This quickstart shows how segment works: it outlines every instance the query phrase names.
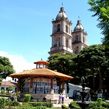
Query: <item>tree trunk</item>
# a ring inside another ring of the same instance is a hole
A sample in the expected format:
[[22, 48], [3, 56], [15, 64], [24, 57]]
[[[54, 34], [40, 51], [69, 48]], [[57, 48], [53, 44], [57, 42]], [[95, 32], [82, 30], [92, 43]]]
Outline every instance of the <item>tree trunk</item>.
[[99, 72], [99, 88], [100, 92], [101, 92], [103, 80], [102, 81], [102, 76], [100, 70]]
[[93, 74], [93, 88], [95, 91], [95, 78]]

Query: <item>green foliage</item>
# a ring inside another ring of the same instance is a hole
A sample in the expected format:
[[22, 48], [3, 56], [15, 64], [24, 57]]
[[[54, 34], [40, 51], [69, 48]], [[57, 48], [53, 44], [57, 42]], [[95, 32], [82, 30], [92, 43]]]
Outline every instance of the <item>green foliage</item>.
[[100, 109], [102, 108], [102, 98], [98, 98], [97, 101], [97, 108]]
[[[48, 57], [48, 62], [50, 62], [50, 64], [48, 66], [49, 69], [53, 70], [57, 70], [59, 72], [69, 75], [73, 76], [75, 79], [75, 74], [74, 70], [76, 65], [75, 64], [74, 60], [73, 59], [77, 56], [75, 54], [69, 53], [64, 54], [62, 53], [57, 53]], [[69, 87], [67, 82], [67, 92], [69, 92]]]
[[13, 89], [12, 85], [11, 87], [10, 85], [8, 88], [8, 91], [12, 91]]
[[89, 109], [108, 109], [109, 108], [109, 104], [107, 103], [103, 103], [101, 98], [99, 98], [98, 97], [97, 102], [91, 102], [91, 103], [88, 108]]
[[[32, 106], [30, 103], [24, 102], [23, 101], [22, 106], [29, 106], [27, 107]], [[35, 105], [35, 107], [36, 107], [36, 106]]]
[[109, 0], [89, 0], [88, 4], [92, 7], [88, 10], [95, 12], [93, 13], [96, 13], [92, 16], [98, 16], [98, 19], [97, 19], [99, 22], [99, 24], [97, 25], [102, 31], [103, 36], [104, 34], [103, 43], [104, 45], [109, 47], [109, 24], [108, 26], [109, 22]]
[[[30, 104], [28, 105], [33, 107], [40, 106], [44, 106], [49, 107], [49, 108], [53, 106], [53, 103], [40, 102], [35, 103], [37, 102], [31, 102], [26, 105]], [[23, 105], [25, 105], [24, 103]]]
[[[85, 75], [86, 78], [90, 76], [96, 77], [94, 76], [98, 75], [99, 77], [99, 87], [100, 91], [102, 89], [102, 85], [104, 78], [106, 78], [109, 71], [108, 72], [109, 66], [109, 60], [106, 55], [106, 52], [108, 51], [106, 51], [104, 46], [102, 45], [92, 45], [87, 47], [86, 46], [83, 50], [82, 49], [78, 55], [76, 60], [77, 64], [77, 68], [78, 68], [76, 72], [76, 75], [80, 75], [80, 74], [82, 75], [80, 76]], [[81, 72], [82, 72], [84, 73], [80, 73]]]
[[0, 98], [0, 109], [3, 109], [6, 103], [6, 99], [4, 98]]
[[31, 96], [30, 94], [25, 94], [24, 101], [25, 102], [30, 102]]
[[0, 78], [0, 82], [2, 82], [2, 80], [4, 79]]
[[69, 109], [69, 107], [65, 106], [67, 105], [62, 104], [62, 109]]
[[5, 91], [3, 90], [1, 90], [1, 94], [4, 94]]
[[5, 78], [9, 75], [15, 72], [13, 68], [13, 66], [10, 62], [8, 58], [4, 57], [1, 57], [0, 55], [0, 73], [4, 71], [5, 73], [4, 75], [4, 73], [0, 75], [0, 77]]
[[73, 108], [80, 109], [80, 106], [76, 103], [78, 102], [74, 101], [70, 103], [70, 107]]
[[20, 86], [21, 90], [22, 91], [23, 91], [25, 83], [25, 80], [23, 78], [21, 81], [21, 88]]
[[12, 106], [21, 106], [19, 102], [17, 101], [12, 101], [11, 107]]
[[109, 103], [106, 103], [102, 102], [102, 107], [109, 108]]

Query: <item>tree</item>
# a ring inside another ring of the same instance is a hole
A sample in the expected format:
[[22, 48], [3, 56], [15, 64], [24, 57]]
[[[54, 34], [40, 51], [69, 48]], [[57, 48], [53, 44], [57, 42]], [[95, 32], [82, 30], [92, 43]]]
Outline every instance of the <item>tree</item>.
[[97, 26], [102, 30], [102, 34], [104, 35], [103, 41], [102, 39], [104, 45], [107, 47], [109, 47], [109, 0], [89, 0], [88, 4], [92, 7], [88, 10], [95, 12], [96, 13], [92, 16], [98, 16], [98, 19], [96, 19], [100, 22], [99, 23]]
[[87, 77], [89, 76], [93, 76], [93, 77], [97, 75], [98, 75], [99, 79], [99, 88], [101, 91], [103, 84], [104, 77], [105, 79], [106, 77], [109, 72], [109, 59], [106, 57], [105, 52], [105, 47], [102, 45], [92, 45], [87, 47], [86, 47], [82, 50], [80, 52], [77, 57], [77, 60], [76, 60], [78, 64], [77, 65], [79, 69], [78, 68], [78, 72]]
[[49, 58], [48, 56], [48, 62], [50, 62], [50, 64], [48, 66], [49, 69], [54, 70], [58, 70], [56, 71], [69, 75], [71, 75], [75, 72], [72, 71], [72, 67], [75, 67], [75, 63], [73, 62], [73, 58], [77, 57], [76, 56], [75, 54], [69, 53], [64, 54], [62, 53], [57, 53], [53, 55], [52, 54]]
[[2, 84], [2, 79], [0, 77], [0, 87]]
[[[48, 66], [49, 69], [53, 70], [57, 70], [59, 72], [72, 76], [74, 75], [74, 71], [72, 70], [75, 66], [75, 64], [73, 60], [74, 57], [75, 59], [76, 55], [75, 54], [69, 53], [64, 54], [62, 53], [57, 53], [48, 57], [48, 62], [50, 62], [50, 64]], [[69, 92], [68, 81], [67, 83], [67, 92]]]
[[0, 76], [1, 78], [5, 78], [9, 75], [13, 73], [14, 73], [13, 65], [11, 64], [8, 58], [4, 57], [1, 57], [0, 55]]
[[13, 91], [13, 87], [11, 86], [9, 86], [8, 89], [8, 91]]

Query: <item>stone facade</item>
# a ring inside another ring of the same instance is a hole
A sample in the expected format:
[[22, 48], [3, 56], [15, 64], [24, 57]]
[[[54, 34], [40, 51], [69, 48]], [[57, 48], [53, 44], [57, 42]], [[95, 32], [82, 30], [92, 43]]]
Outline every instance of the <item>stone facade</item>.
[[75, 27], [73, 33], [71, 29], [72, 23], [72, 22], [68, 20], [68, 18], [65, 12], [63, 7], [61, 7], [59, 12], [58, 15], [57, 14], [55, 21], [53, 18], [52, 25], [53, 23], [52, 36], [51, 34], [52, 40], [52, 48], [51, 46], [49, 54], [52, 55], [56, 53], [73, 53], [78, 54], [80, 51], [81, 50], [85, 47], [87, 46], [87, 33], [84, 32], [84, 29], [82, 25], [80, 20], [77, 21], [77, 25]]

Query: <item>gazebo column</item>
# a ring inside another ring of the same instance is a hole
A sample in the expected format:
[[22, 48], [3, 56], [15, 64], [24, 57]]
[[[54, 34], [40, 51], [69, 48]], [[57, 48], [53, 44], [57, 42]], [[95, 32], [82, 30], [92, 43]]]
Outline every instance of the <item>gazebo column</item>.
[[61, 93], [61, 79], [59, 82], [59, 93]]
[[62, 90], [63, 88], [62, 93], [65, 94], [65, 92], [64, 82], [63, 80], [62, 86]]
[[32, 93], [33, 91], [33, 77], [31, 77], [30, 88], [29, 89], [29, 93]]
[[21, 79], [19, 77], [18, 82], [18, 90], [20, 90], [21, 84]]
[[53, 83], [53, 78], [51, 78], [51, 93], [49, 94], [54, 94]]

